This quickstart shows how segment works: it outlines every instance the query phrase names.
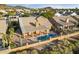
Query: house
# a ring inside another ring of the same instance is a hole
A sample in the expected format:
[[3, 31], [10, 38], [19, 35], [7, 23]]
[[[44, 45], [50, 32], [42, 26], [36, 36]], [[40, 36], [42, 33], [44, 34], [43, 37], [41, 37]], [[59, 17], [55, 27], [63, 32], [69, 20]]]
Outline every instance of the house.
[[5, 10], [8, 12], [14, 11], [14, 9], [10, 8]]
[[57, 24], [58, 28], [65, 28], [70, 27], [74, 27], [76, 23], [78, 23], [75, 19], [70, 16], [62, 16], [58, 17], [54, 16], [53, 19], [57, 22], [56, 26]]
[[29, 9], [25, 9], [23, 10], [27, 13], [31, 13], [31, 10]]
[[71, 15], [71, 12], [65, 11], [63, 12], [63, 16], [67, 16]]
[[[31, 35], [29, 36], [33, 36], [35, 34], [40, 35], [44, 33], [47, 33], [45, 34], [49, 33], [50, 27], [51, 26], [47, 26], [50, 25], [49, 23], [46, 18], [40, 17], [36, 18], [38, 17], [31, 16], [29, 17], [21, 17], [19, 20], [20, 27], [23, 35], [25, 37]], [[46, 23], [48, 22], [48, 24]], [[40, 20], [41, 20], [41, 21], [40, 22]], [[44, 22], [45, 21], [47, 22]], [[47, 24], [47, 25], [46, 25], [46, 24]]]
[[62, 16], [62, 13], [61, 15], [58, 11], [56, 14], [55, 12], [55, 16]]
[[7, 11], [5, 10], [0, 9], [0, 12], [4, 13], [2, 14], [7, 14]]
[[9, 16], [10, 21], [18, 21], [19, 20], [19, 16], [15, 15], [16, 16]]
[[16, 9], [16, 12], [24, 12], [24, 10], [22, 9]]
[[77, 15], [74, 11], [71, 15], [72, 16], [76, 16]]
[[4, 33], [5, 35], [8, 27], [8, 25], [5, 19], [3, 18], [4, 19], [0, 19], [0, 38], [1, 40]]

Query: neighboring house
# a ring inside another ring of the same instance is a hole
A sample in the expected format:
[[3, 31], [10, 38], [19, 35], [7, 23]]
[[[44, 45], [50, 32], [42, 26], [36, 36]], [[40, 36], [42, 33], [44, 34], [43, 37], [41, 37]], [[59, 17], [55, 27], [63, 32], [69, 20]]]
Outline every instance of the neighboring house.
[[0, 19], [0, 38], [1, 40], [4, 33], [5, 35], [8, 27], [8, 25], [5, 19]]
[[25, 9], [23, 10], [27, 13], [31, 13], [31, 10], [29, 9]]
[[16, 14], [19, 16], [24, 15], [24, 9], [16, 9]]
[[18, 21], [19, 20], [19, 16], [9, 16], [9, 20], [12, 21]]
[[72, 16], [76, 16], [77, 15], [74, 11], [71, 15]]
[[55, 16], [62, 16], [62, 13], [61, 15], [58, 11], [56, 14], [55, 12]]
[[0, 12], [4, 13], [2, 14], [7, 14], [7, 11], [3, 10], [0, 10]]
[[[38, 18], [31, 16], [29, 17], [23, 17], [19, 19], [19, 22], [22, 33], [24, 37], [28, 36], [29, 35], [33, 36], [31, 35], [36, 34], [40, 34], [41, 32], [44, 33], [49, 33], [49, 32], [50, 29], [44, 25], [46, 24], [47, 26], [47, 23], [45, 23], [43, 24], [43, 21], [47, 20], [46, 18]], [[40, 19], [42, 21], [42, 23], [39, 21]], [[48, 22], [49, 21], [47, 21], [47, 22]]]
[[6, 9], [7, 12], [14, 11], [14, 9]]
[[53, 17], [53, 19], [57, 22], [56, 26], [57, 24], [58, 28], [65, 27], [63, 28], [68, 27], [74, 27], [76, 23], [78, 23], [75, 19], [70, 16], [61, 16], [59, 17]]
[[16, 9], [16, 12], [24, 12], [24, 10], [22, 9]]
[[67, 16], [71, 15], [71, 12], [65, 11], [64, 13], [63, 11], [63, 16]]

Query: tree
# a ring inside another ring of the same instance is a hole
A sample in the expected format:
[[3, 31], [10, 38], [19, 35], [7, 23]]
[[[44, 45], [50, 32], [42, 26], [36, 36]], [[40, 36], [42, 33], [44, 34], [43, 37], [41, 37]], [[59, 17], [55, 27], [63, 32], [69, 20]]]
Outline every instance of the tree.
[[2, 17], [3, 13], [4, 12], [0, 12], [0, 19]]
[[9, 28], [8, 40], [9, 47], [11, 48], [11, 45], [13, 45], [13, 40], [14, 32], [14, 28]]
[[7, 38], [6, 34], [3, 34], [2, 39], [2, 45], [4, 49], [6, 45], [7, 43], [8, 45]]
[[68, 39], [64, 39], [63, 42], [64, 53], [66, 53], [64, 54], [70, 53], [68, 54], [73, 53], [73, 49], [75, 48], [74, 44], [71, 43]]
[[45, 50], [44, 50], [43, 54], [49, 54], [50, 52], [51, 51]]
[[9, 34], [3, 34], [2, 39], [3, 46], [5, 49], [6, 43], [10, 49], [12, 45], [13, 47], [14, 45], [13, 46], [13, 41], [14, 29], [12, 28], [9, 29]]
[[51, 10], [49, 11], [48, 11], [44, 13], [40, 14], [43, 16], [49, 19], [53, 17], [55, 13], [55, 10]]
[[43, 16], [49, 19], [50, 17], [51, 19], [53, 15], [51, 11], [49, 11], [45, 13], [40, 14]]
[[60, 54], [62, 52], [60, 52], [58, 47], [57, 44], [51, 47], [53, 49], [49, 52], [52, 54]]
[[62, 40], [62, 42], [54, 45], [53, 47], [52, 45], [52, 49], [51, 53], [54, 54], [68, 54], [73, 53], [72, 48], [73, 50], [73, 45], [71, 45], [71, 44], [67, 39], [63, 39], [65, 40]]
[[0, 12], [0, 15], [3, 15], [3, 12]]
[[79, 40], [76, 40], [74, 43], [75, 47], [78, 48], [79, 46]]
[[24, 13], [24, 14], [20, 16], [24, 17], [29, 17], [31, 15], [28, 13]]
[[38, 54], [38, 51], [34, 49], [34, 50], [31, 51], [32, 54]]
[[8, 14], [9, 16], [13, 16], [16, 15], [16, 12], [12, 11], [9, 11]]
[[35, 9], [31, 9], [32, 13], [36, 13], [38, 11]]

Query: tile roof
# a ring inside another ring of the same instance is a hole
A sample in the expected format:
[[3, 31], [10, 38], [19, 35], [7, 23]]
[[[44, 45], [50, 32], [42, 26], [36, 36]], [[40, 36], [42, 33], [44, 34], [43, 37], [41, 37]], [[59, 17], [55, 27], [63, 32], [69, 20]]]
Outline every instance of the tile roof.
[[[43, 18], [41, 23], [39, 20], [41, 20], [39, 17], [39, 19], [35, 20], [36, 17], [30, 16], [32, 17], [23, 17], [19, 19], [19, 21], [22, 33], [32, 32], [36, 31], [40, 31], [48, 29], [45, 25], [46, 25], [46, 23], [42, 24], [44, 21], [42, 21], [46, 19]], [[38, 24], [39, 23], [41, 24], [38, 26], [36, 26], [36, 21], [38, 20]], [[32, 23], [32, 24], [31, 25], [31, 23]]]
[[[8, 24], [7, 26], [6, 21], [7, 20], [0, 20], [0, 33], [2, 33], [4, 33], [5, 35], [7, 28]], [[0, 36], [1, 39], [2, 35], [2, 34]]]
[[[70, 26], [75, 25], [74, 23], [78, 23], [77, 22], [75, 19], [70, 16], [62, 16], [58, 17], [53, 17], [54, 20], [61, 25], [65, 25], [64, 26], [67, 24]], [[69, 19], [69, 23], [67, 23], [66, 22], [67, 19]]]

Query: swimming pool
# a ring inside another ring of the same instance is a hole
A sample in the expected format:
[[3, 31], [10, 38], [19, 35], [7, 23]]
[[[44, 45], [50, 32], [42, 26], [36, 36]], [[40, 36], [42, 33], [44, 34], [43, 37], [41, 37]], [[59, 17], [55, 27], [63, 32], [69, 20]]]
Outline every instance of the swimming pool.
[[37, 40], [43, 41], [47, 40], [51, 37], [52, 38], [57, 36], [57, 34], [55, 33], [53, 34], [49, 34], [38, 37], [37, 36]]

